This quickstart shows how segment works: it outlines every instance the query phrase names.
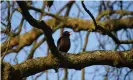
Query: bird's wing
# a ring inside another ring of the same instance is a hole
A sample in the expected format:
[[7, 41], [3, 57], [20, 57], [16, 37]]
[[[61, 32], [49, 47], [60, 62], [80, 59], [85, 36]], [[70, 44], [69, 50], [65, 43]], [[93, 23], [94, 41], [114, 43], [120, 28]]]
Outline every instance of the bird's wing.
[[61, 42], [61, 36], [57, 42], [57, 47], [59, 51], [59, 47], [61, 46], [59, 46]]

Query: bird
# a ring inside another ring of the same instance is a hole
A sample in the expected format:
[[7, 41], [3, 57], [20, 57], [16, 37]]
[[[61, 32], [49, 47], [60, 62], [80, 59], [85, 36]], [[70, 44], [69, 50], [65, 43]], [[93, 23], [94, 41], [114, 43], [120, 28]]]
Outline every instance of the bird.
[[69, 50], [71, 45], [70, 40], [70, 38], [71, 32], [66, 31], [62, 33], [64, 34], [58, 39], [57, 44], [57, 49], [62, 52], [68, 52], [68, 50]]
[[[70, 42], [70, 38], [71, 32], [66, 31], [62, 33], [64, 34], [58, 39], [57, 44], [57, 49], [62, 52], [66, 52], [67, 53], [70, 48], [71, 44]], [[58, 68], [56, 68], [55, 71], [58, 72]], [[64, 69], [67, 70], [67, 68]]]

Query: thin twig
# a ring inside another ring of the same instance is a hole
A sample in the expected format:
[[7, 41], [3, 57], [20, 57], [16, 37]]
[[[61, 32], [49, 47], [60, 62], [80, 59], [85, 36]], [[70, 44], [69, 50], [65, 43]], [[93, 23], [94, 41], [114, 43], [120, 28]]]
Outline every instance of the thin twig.
[[120, 44], [120, 42], [115, 35], [114, 35], [109, 31], [103, 28], [103, 27], [99, 25], [98, 26], [94, 17], [88, 9], [86, 8], [84, 3], [83, 2], [82, 0], [82, 5], [85, 10], [91, 17], [94, 23], [95, 27], [95, 29], [98, 29], [104, 32], [113, 39], [116, 44]]

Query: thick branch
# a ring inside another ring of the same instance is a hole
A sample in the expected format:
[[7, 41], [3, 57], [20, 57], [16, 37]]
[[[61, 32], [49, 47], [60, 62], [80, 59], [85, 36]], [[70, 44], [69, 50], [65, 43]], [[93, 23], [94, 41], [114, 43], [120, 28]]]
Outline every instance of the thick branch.
[[[23, 48], [25, 46], [31, 45], [33, 41], [37, 39], [43, 32], [40, 30], [35, 28], [34, 27], [31, 31], [27, 32], [24, 34], [17, 36], [13, 38], [12, 38], [1, 45], [1, 52], [3, 57], [3, 51], [4, 53], [7, 48], [9, 51], [7, 51], [7, 53], [12, 52], [12, 48], [15, 46], [17, 46], [16, 50], [18, 48]], [[9, 43], [9, 44], [8, 45], [8, 43]], [[11, 50], [10, 51], [10, 49], [11, 49]]]
[[[8, 44], [8, 41], [2, 44], [2, 45], [0, 46], [1, 47], [1, 53], [3, 53], [6, 50], [6, 48], [11, 49], [12, 47], [14, 47], [14, 46], [19, 46], [23, 48], [25, 46], [27, 45], [27, 46], [31, 44], [36, 39], [38, 38], [38, 36], [42, 35], [44, 33], [40, 30], [39, 29], [35, 29], [34, 28], [30, 31], [26, 33], [19, 36], [17, 36], [10, 40], [10, 42], [9, 42], [10, 44], [8, 46], [4, 46]], [[130, 28], [133, 29], [133, 17], [129, 17], [129, 18], [123, 18], [123, 19], [113, 19], [108, 21], [101, 21], [101, 22], [99, 22], [98, 24], [103, 26], [106, 29], [110, 31], [117, 31], [122, 29], [127, 29]], [[93, 22], [88, 20], [83, 20], [78, 18], [63, 17], [66, 18], [66, 22], [65, 22], [65, 25], [62, 26], [60, 27], [64, 27], [65, 26], [65, 27], [72, 28], [73, 30], [75, 30], [75, 31], [81, 31], [81, 30], [85, 30], [85, 31], [91, 31], [92, 29], [94, 29]], [[62, 23], [62, 21], [59, 21], [59, 23], [56, 23], [57, 21], [56, 19], [50, 19], [46, 21], [46, 24], [47, 24], [52, 27], [53, 31], [56, 31], [58, 28], [57, 27], [58, 24]], [[133, 40], [129, 40], [129, 41], [123, 41], [123, 43], [127, 44], [127, 43], [133, 43]], [[99, 31], [93, 31], [93, 32], [99, 32]], [[20, 44], [20, 40], [22, 40]], [[25, 39], [25, 40], [22, 40], [22, 39]], [[25, 36], [27, 36], [26, 38]], [[24, 36], [25, 38], [23, 38]], [[23, 43], [22, 41], [24, 41]], [[23, 44], [21, 45], [21, 43]], [[31, 36], [31, 35], [33, 35]]]
[[42, 57], [34, 59], [30, 59], [20, 64], [15, 65], [13, 66], [14, 70], [12, 74], [12, 75], [17, 73], [18, 74], [22, 76], [20, 77], [27, 77], [34, 74], [38, 73], [45, 70], [57, 68], [56, 67], [62, 68], [66, 68], [79, 70], [85, 67], [95, 65], [107, 65], [120, 68], [123, 67], [127, 67], [131, 69], [133, 69], [133, 49], [129, 51], [101, 51], [103, 50], [99, 51], [90, 51], [84, 52], [77, 54], [72, 54], [60, 53], [63, 54], [66, 58], [66, 60], [59, 60], [51, 55], [49, 55], [46, 57]]
[[17, 2], [22, 11], [22, 14], [29, 23], [31, 25], [34, 27], [38, 28], [39, 29], [43, 30], [44, 33], [46, 37], [46, 40], [51, 51], [53, 55], [61, 59], [63, 59], [63, 57], [60, 53], [59, 55], [59, 52], [56, 47], [54, 43], [54, 40], [52, 36], [53, 31], [52, 30], [50, 26], [49, 26], [43, 21], [42, 20], [40, 21], [33, 18], [28, 11], [28, 7], [25, 1], [19, 1]]

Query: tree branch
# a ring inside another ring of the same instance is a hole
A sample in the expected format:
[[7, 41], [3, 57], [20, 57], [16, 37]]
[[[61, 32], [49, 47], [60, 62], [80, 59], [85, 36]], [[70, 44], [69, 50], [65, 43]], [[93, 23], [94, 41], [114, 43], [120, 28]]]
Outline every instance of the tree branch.
[[43, 30], [44, 34], [45, 34], [48, 45], [53, 55], [61, 59], [63, 59], [63, 56], [60, 54], [59, 53], [54, 43], [54, 41], [52, 37], [52, 33], [53, 33], [52, 29], [43, 21], [39, 21], [34, 19], [30, 14], [28, 11], [28, 7], [25, 1], [17, 1], [18, 4], [22, 11], [22, 14], [29, 23], [31, 25], [34, 27], [38, 28], [39, 29]]
[[66, 68], [80, 70], [85, 67], [95, 65], [107, 65], [119, 68], [126, 67], [131, 68], [129, 69], [133, 69], [133, 48], [132, 50], [124, 51], [106, 51], [102, 50], [98, 51], [90, 51], [82, 52], [78, 54], [73, 54], [69, 53], [71, 54], [63, 53], [64, 52], [60, 53], [65, 56], [66, 56], [66, 61], [62, 60], [59, 60], [55, 57], [50, 54], [46, 57], [42, 57], [34, 59], [30, 59], [20, 64], [19, 64], [12, 66], [13, 68], [13, 73], [11, 75], [17, 74], [22, 77], [27, 77], [34, 74], [41, 72], [45, 70], [57, 68], [57, 67], [60, 68]]
[[96, 20], [98, 21], [103, 17], [106, 15], [113, 14], [120, 14], [121, 16], [128, 15], [132, 15], [133, 17], [133, 12], [132, 11], [120, 10], [106, 10], [102, 12], [97, 16]]
[[[31, 45], [33, 41], [43, 34], [43, 31], [39, 29], [33, 28], [32, 30], [21, 35], [17, 36], [12, 39], [9, 40], [10, 42], [9, 46], [4, 46], [8, 44], [7, 42], [2, 43], [2, 45], [0, 45], [1, 49], [1, 53], [2, 53], [8, 48], [9, 50], [13, 48], [12, 47], [16, 46], [20, 46], [21, 47], [22, 45], [22, 48], [25, 46]], [[114, 19], [107, 21], [102, 21], [98, 22], [98, 24], [103, 26], [106, 30], [111, 31], [118, 31], [122, 29], [129, 29], [127, 28], [133, 29], [133, 17], [128, 17], [130, 18]], [[82, 30], [87, 31], [92, 31], [93, 27], [93, 25], [92, 21], [87, 20], [83, 20], [78, 18], [64, 17], [64, 18], [66, 21], [64, 25], [63, 25], [59, 27], [61, 28], [65, 26], [65, 27], [73, 29], [75, 31], [82, 31], [80, 30], [84, 31]], [[58, 22], [60, 23], [55, 23], [58, 21], [55, 19], [50, 19], [46, 21], [46, 25], [47, 24], [52, 27], [52, 30], [55, 31], [59, 28], [57, 25], [59, 25], [59, 24], [63, 22], [61, 21]], [[133, 42], [133, 40], [120, 40], [121, 44], [132, 44]], [[103, 32], [99, 30], [96, 30], [92, 32], [97, 32], [101, 33]], [[21, 42], [20, 44], [20, 40], [22, 40]]]
[[[121, 41], [110, 31], [105, 29], [104, 27], [102, 27], [101, 25], [97, 25], [96, 21], [93, 15], [91, 13], [85, 6], [84, 2], [82, 1], [82, 5], [85, 10], [90, 15], [94, 23], [95, 26], [95, 29], [101, 30], [103, 33], [107, 34], [109, 37], [111, 37], [116, 44], [122, 44], [122, 43], [125, 43], [125, 42]], [[126, 41], [126, 42], [130, 42], [130, 41]], [[131, 42], [132, 42], [132, 41]]]
[[[5, 54], [7, 54], [13, 51], [12, 49], [15, 45], [16, 46], [18, 47], [16, 49], [21, 47], [22, 48], [25, 46], [31, 45], [33, 41], [37, 39], [43, 32], [40, 30], [35, 28], [34, 27], [31, 31], [27, 32], [26, 33], [15, 37], [10, 39], [10, 40], [7, 41], [1, 44], [3, 45], [0, 46], [1, 48], [1, 52], [2, 54], [1, 55], [3, 56], [6, 49], [8, 48], [9, 51]], [[4, 46], [8, 44], [8, 41], [10, 43], [9, 46]]]

